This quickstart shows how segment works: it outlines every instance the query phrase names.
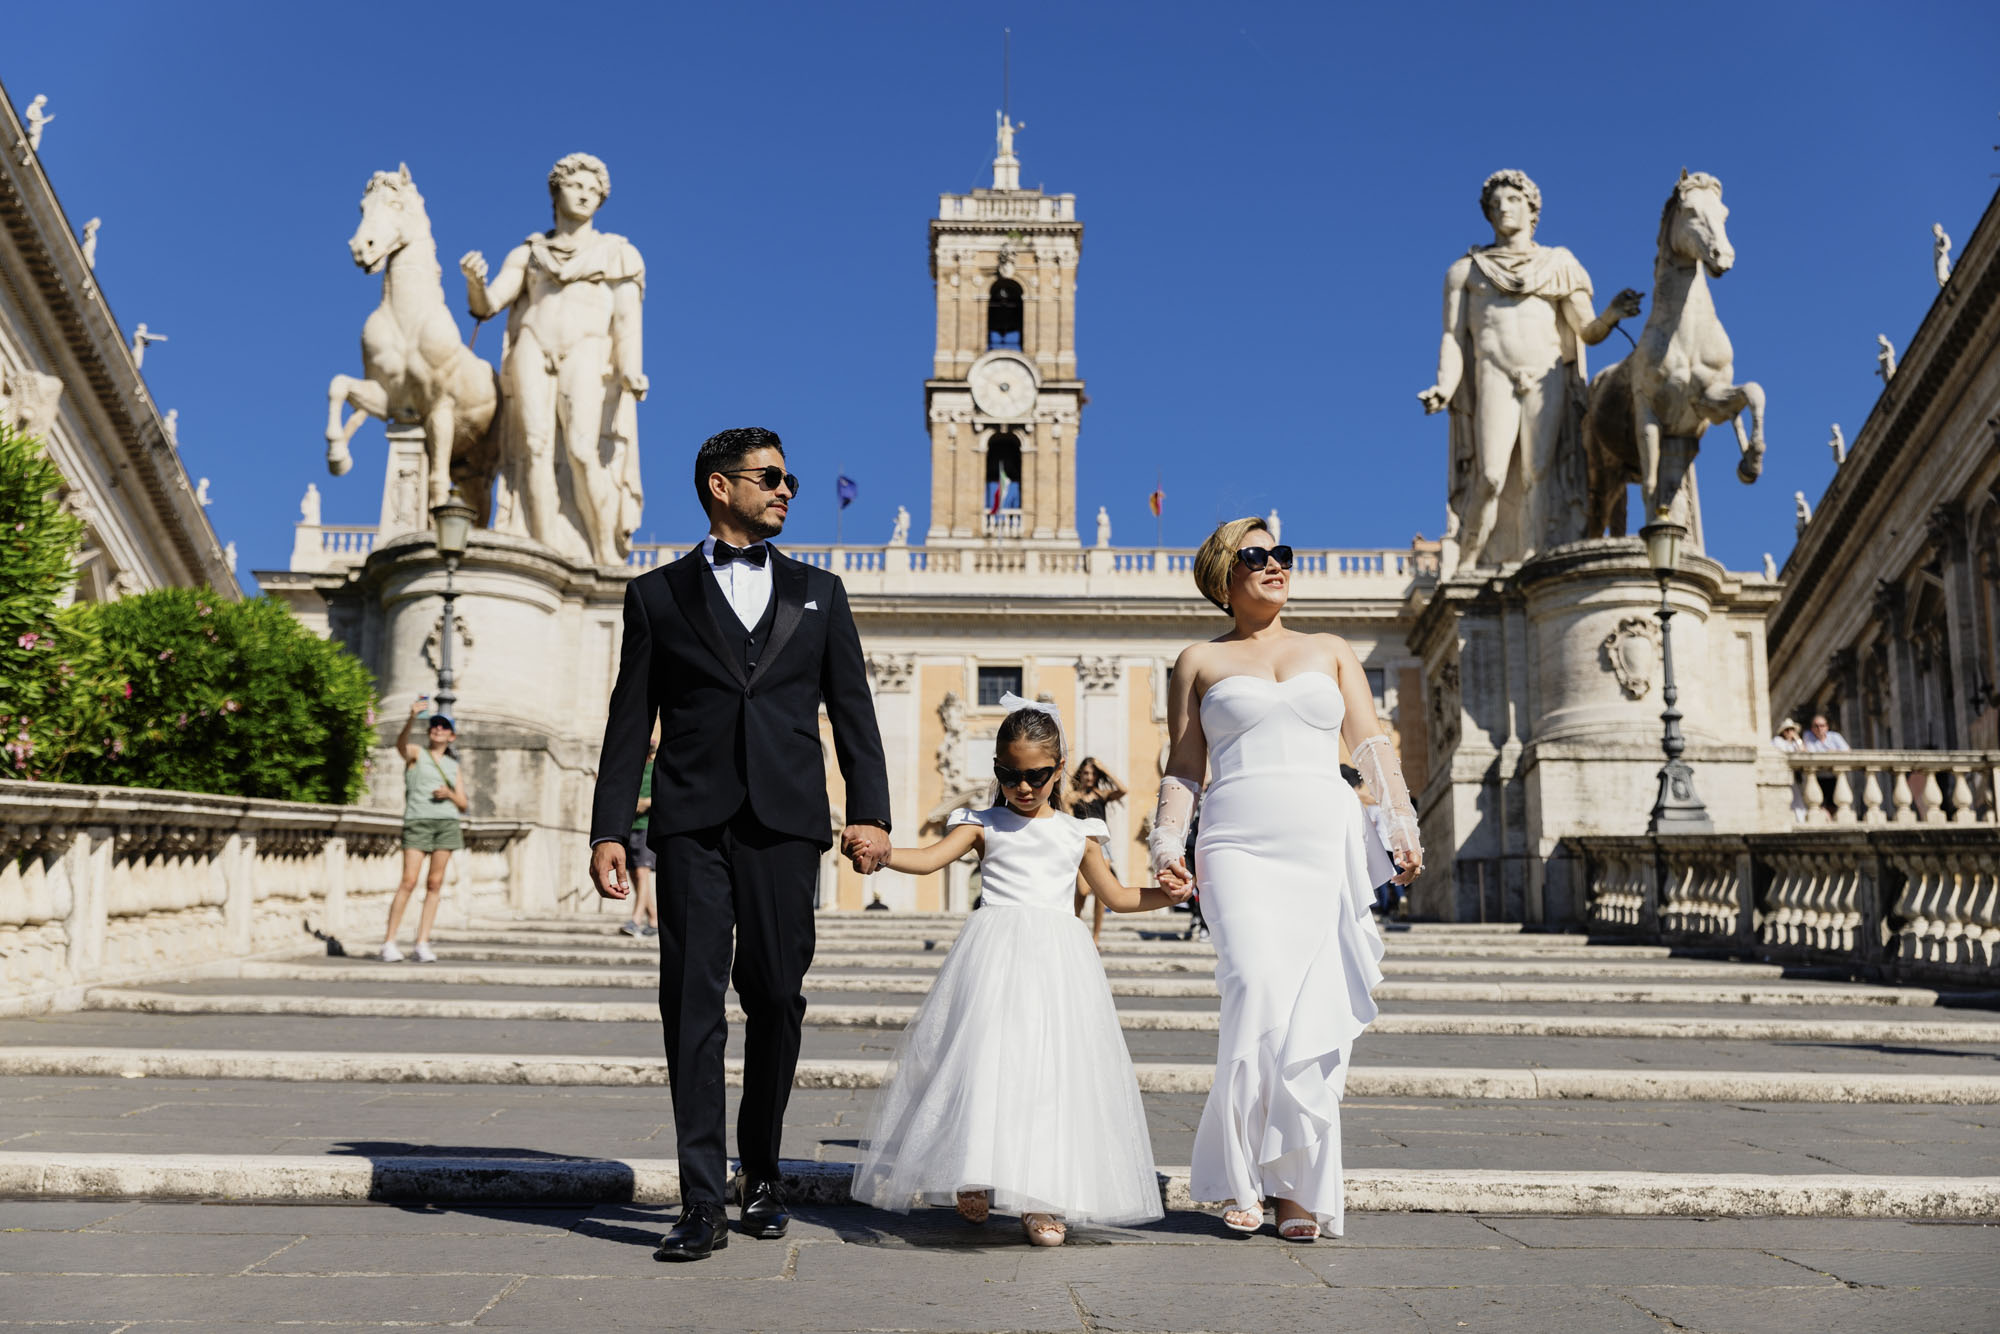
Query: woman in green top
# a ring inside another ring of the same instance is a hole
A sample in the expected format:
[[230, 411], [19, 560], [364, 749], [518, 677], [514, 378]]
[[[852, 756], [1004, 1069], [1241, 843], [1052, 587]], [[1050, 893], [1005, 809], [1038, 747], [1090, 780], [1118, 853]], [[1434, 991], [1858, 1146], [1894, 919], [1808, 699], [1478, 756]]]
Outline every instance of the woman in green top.
[[430, 864], [413, 957], [420, 962], [435, 962], [429, 939], [441, 901], [446, 869], [451, 853], [463, 847], [460, 819], [468, 805], [458, 761], [447, 752], [455, 736], [455, 724], [447, 714], [433, 714], [428, 721], [428, 745], [421, 749], [410, 740], [412, 726], [427, 704], [427, 697], [417, 697], [395, 743], [406, 764], [403, 834], [404, 864], [402, 878], [390, 907], [386, 937], [379, 956], [383, 961], [399, 961], [404, 957], [396, 944], [396, 937], [426, 856]]

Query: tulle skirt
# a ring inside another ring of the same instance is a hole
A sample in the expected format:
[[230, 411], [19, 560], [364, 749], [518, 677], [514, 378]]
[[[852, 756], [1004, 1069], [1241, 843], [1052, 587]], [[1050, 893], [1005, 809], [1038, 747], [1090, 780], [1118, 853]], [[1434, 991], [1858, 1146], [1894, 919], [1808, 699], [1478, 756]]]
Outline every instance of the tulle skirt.
[[855, 1200], [903, 1213], [918, 1203], [951, 1204], [960, 1190], [988, 1189], [999, 1212], [1053, 1212], [1073, 1222], [1128, 1226], [1164, 1216], [1144, 1108], [1107, 980], [1087, 928], [1065, 911], [1001, 905], [974, 911], [948, 955], [931, 991], [902, 1037], [877, 1102], [852, 1187]]

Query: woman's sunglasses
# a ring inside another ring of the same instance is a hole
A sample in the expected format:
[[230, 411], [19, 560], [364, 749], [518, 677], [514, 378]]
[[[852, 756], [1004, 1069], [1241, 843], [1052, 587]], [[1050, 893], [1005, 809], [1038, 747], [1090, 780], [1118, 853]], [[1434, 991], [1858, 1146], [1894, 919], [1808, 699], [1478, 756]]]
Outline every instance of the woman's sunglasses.
[[744, 469], [721, 471], [721, 475], [734, 478], [741, 477], [752, 479], [765, 491], [775, 491], [782, 482], [795, 496], [800, 492], [799, 478], [774, 464], [760, 469]]
[[1010, 787], [1025, 783], [1034, 788], [1038, 788], [1048, 783], [1058, 773], [1058, 767], [1052, 766], [1024, 770], [1011, 767], [996, 761], [993, 770], [996, 778], [1002, 786]]
[[1251, 572], [1262, 571], [1268, 563], [1275, 561], [1282, 570], [1291, 570], [1294, 563], [1294, 551], [1289, 545], [1279, 545], [1268, 548], [1257, 546], [1244, 547], [1237, 550], [1236, 557]]

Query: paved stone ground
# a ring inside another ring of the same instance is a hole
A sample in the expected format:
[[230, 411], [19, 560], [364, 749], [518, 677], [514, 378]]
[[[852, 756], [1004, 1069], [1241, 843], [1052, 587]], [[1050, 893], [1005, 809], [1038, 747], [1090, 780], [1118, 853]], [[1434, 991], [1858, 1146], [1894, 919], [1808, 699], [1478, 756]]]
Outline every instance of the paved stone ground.
[[318, 1326], [741, 1331], [1221, 1331], [1522, 1334], [1756, 1330], [1777, 1334], [1988, 1334], [2000, 1326], [2000, 1226], [1806, 1220], [1568, 1219], [1433, 1215], [1352, 1215], [1347, 1239], [1300, 1248], [1271, 1239], [1221, 1239], [1206, 1216], [1178, 1214], [1147, 1230], [1080, 1229], [1060, 1251], [1020, 1246], [1010, 1218], [973, 1229], [943, 1210], [901, 1216], [854, 1208], [805, 1210], [781, 1243], [735, 1238], [727, 1250], [696, 1266], [659, 1266], [650, 1251], [672, 1212], [627, 1207], [540, 1210], [43, 1202], [0, 1205], [0, 1330], [45, 1329], [100, 1334]]
[[[526, 1209], [28, 1199], [0, 1203], [0, 1334], [20, 1329], [111, 1331], [463, 1325], [537, 1329], [1275, 1331], [1822, 1331], [2000, 1334], [2000, 1224], [1852, 1219], [1350, 1214], [1345, 1238], [1307, 1247], [1225, 1236], [1211, 1215], [1183, 1212], [1140, 1230], [1082, 1229], [1058, 1252], [1026, 1248], [1012, 1219], [972, 1229], [944, 1210], [903, 1216], [853, 1208], [807, 1208], [783, 1243], [742, 1239], [700, 1266], [658, 1266], [650, 1250], [676, 1211], [629, 1206]], [[1741, 990], [1785, 987], [1794, 1004], [1708, 1000], [1680, 960], [1516, 933], [1420, 929], [1393, 937], [1394, 978], [1515, 985], [1517, 964], [1577, 962], [1575, 999], [1387, 1001], [1385, 1015], [1886, 1023], [1870, 1040], [1483, 1036], [1463, 1031], [1368, 1034], [1356, 1048], [1356, 1066], [1920, 1075], [2000, 1075], [1999, 1010], [1973, 1006], [1851, 1004], [1880, 990], [1742, 968]], [[670, 1158], [674, 1137], [664, 1089], [29, 1076], [0, 1077], [0, 1152]], [[1343, 1104], [1345, 1160], [1352, 1169], [1579, 1171], [1883, 1178], [2000, 1177], [2000, 1105], [1359, 1098]], [[0, 1048], [655, 1056], [658, 1028], [645, 1022], [95, 1010], [0, 1023]], [[644, 1007], [644, 988], [513, 984], [554, 969], [630, 972], [652, 952], [594, 921], [486, 925], [460, 942], [462, 954], [524, 949], [550, 963], [478, 962], [491, 981], [443, 982], [420, 966], [303, 958], [297, 975], [146, 983], [180, 998], [287, 997], [308, 1008], [356, 998]], [[954, 924], [875, 913], [823, 926], [826, 982], [853, 975], [841, 952], [867, 954], [866, 976], [926, 977]], [[810, 1088], [794, 1093], [786, 1156], [839, 1163], [856, 1157], [873, 1092]], [[1153, 1153], [1163, 1168], [1187, 1163], [1202, 1096], [1146, 1094]], [[1200, 1065], [1213, 1059], [1212, 1032], [1134, 1028], [1126, 1036], [1136, 1062]], [[886, 1060], [894, 1027], [809, 1026], [806, 1057]], [[1202, 950], [1112, 923], [1117, 958], [1201, 965]], [[1610, 959], [1654, 987], [1646, 1004], [1591, 999], [1592, 965]], [[821, 1006], [913, 1005], [921, 992], [827, 987], [809, 992]], [[1212, 996], [1129, 995], [1120, 1010], [1212, 1014]], [[1200, 985], [1200, 971], [1154, 975]]]

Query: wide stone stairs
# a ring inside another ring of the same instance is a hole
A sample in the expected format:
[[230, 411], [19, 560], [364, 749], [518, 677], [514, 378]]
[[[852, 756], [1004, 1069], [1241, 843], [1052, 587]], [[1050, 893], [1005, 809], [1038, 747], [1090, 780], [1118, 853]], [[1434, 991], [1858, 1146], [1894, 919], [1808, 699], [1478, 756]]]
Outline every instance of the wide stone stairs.
[[[2000, 1212], [2000, 998], [1872, 985], [1778, 967], [1494, 926], [1421, 925], [1388, 934], [1381, 1018], [1357, 1046], [1342, 1117], [1351, 1210], [1966, 1219]], [[677, 1199], [674, 1142], [656, 1012], [657, 949], [601, 916], [482, 922], [438, 933], [436, 965], [310, 954], [231, 967], [230, 974], [92, 991], [83, 1010], [0, 1023], [0, 1195], [52, 1198], [452, 1199], [507, 1203]], [[870, 913], [821, 916], [804, 1047], [785, 1149], [799, 1198], [838, 1204], [893, 1045], [963, 923], [950, 915]], [[1211, 1071], [1218, 1017], [1211, 947], [1182, 938], [1186, 917], [1163, 913], [1108, 921], [1101, 950], [1140, 1079], [1169, 1207], [1192, 1208], [1185, 1169]]]

